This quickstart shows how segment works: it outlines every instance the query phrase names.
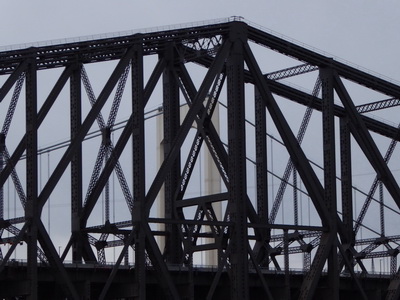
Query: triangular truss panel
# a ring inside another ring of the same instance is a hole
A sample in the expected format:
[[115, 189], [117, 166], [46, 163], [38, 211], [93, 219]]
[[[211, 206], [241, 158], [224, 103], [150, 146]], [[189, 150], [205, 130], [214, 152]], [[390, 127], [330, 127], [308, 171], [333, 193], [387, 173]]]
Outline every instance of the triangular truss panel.
[[[397, 114], [400, 96], [400, 86], [287, 40], [234, 17], [221, 22], [94, 40], [0, 52], [0, 275], [0, 297], [95, 299], [122, 298], [147, 299], [161, 297], [172, 299], [337, 299], [345, 295], [357, 295], [357, 299], [370, 299], [371, 291], [379, 299], [398, 299], [400, 292], [398, 256], [400, 248], [399, 226], [400, 202], [396, 145], [400, 138]], [[18, 283], [12, 275], [17, 264], [22, 278]], [[48, 270], [54, 274], [52, 283], [44, 283]], [[377, 276], [384, 279], [368, 285]]]

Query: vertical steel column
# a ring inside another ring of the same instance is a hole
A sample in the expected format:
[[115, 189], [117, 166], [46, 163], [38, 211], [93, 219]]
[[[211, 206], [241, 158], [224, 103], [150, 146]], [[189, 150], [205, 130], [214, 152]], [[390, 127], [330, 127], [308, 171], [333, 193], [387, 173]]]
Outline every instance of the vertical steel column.
[[132, 131], [133, 163], [133, 197], [134, 205], [132, 219], [133, 223], [136, 228], [135, 243], [135, 290], [136, 288], [135, 299], [146, 300], [146, 275], [145, 237], [144, 229], [142, 224], [147, 223], [147, 217], [145, 213], [145, 163], [144, 110], [143, 83], [143, 61], [142, 44], [138, 42], [135, 46], [135, 50], [132, 59], [132, 106], [133, 126]]
[[285, 298], [283, 299], [290, 300], [291, 298], [290, 284], [290, 280], [289, 265], [290, 265], [289, 260], [289, 241], [288, 230], [286, 229], [285, 228], [283, 237], [284, 239], [284, 256], [285, 276], [285, 284], [284, 282], [285, 290], [285, 294], [284, 292]]
[[[5, 135], [2, 133], [0, 133], [0, 175], [3, 170], [4, 160], [5, 142]], [[0, 188], [0, 220], [4, 219], [4, 185], [1, 185]], [[1, 250], [0, 252], [1, 254]]]
[[233, 43], [226, 65], [227, 78], [228, 128], [228, 159], [229, 181], [228, 189], [230, 205], [230, 217], [233, 224], [230, 241], [231, 245], [231, 253], [230, 257], [231, 267], [231, 299], [244, 300], [249, 298], [248, 283], [248, 252], [247, 212], [246, 201], [247, 197], [246, 182], [246, 150], [245, 127], [245, 102], [244, 79], [244, 58], [243, 43], [247, 37], [245, 24], [234, 22], [231, 27], [230, 38]]
[[298, 186], [297, 175], [297, 171], [294, 167], [293, 172], [293, 196], [294, 214], [294, 224], [297, 225], [298, 225], [298, 191], [297, 184]]
[[323, 131], [323, 146], [324, 168], [324, 198], [327, 209], [328, 208], [330, 221], [326, 222], [330, 224], [330, 234], [334, 236], [328, 259], [328, 279], [330, 292], [328, 293], [331, 300], [339, 300], [339, 273], [338, 266], [337, 243], [337, 227], [336, 220], [337, 214], [336, 191], [336, 166], [335, 143], [335, 131], [334, 108], [333, 70], [330, 68], [320, 68], [320, 76], [322, 83], [322, 95], [323, 105], [322, 109]]
[[[164, 55], [167, 62], [167, 66], [163, 74], [163, 88], [164, 132], [164, 138], [163, 142], [164, 150], [164, 159], [171, 150], [172, 144], [180, 126], [179, 86], [176, 80], [173, 72], [174, 64], [174, 52], [173, 45], [167, 45]], [[170, 169], [166, 177], [165, 184], [165, 218], [170, 219], [174, 218], [175, 205], [174, 200], [174, 194], [180, 181], [180, 154], [179, 154]], [[178, 229], [176, 225], [172, 224], [166, 224], [166, 230], [167, 234], [166, 239], [165, 251], [167, 262], [174, 264], [179, 264], [182, 260], [182, 248]], [[181, 151], [177, 149], [173, 151]]]
[[[347, 244], [348, 246], [345, 250], [347, 259], [352, 263], [352, 255], [350, 251], [349, 247], [353, 247], [355, 243], [355, 235], [353, 229], [353, 216], [352, 193], [352, 177], [351, 154], [351, 150], [350, 131], [347, 118], [340, 118], [340, 144], [341, 176], [342, 204], [342, 216], [343, 226], [345, 230], [345, 236], [346, 240], [342, 240], [342, 244]], [[346, 265], [346, 269], [350, 268]]]
[[255, 122], [256, 144], [256, 175], [257, 197], [257, 211], [259, 216], [259, 220], [264, 224], [268, 224], [268, 188], [267, 165], [266, 132], [267, 134], [266, 125], [266, 111], [265, 104], [257, 88], [255, 88]]
[[[72, 259], [74, 263], [82, 263], [82, 238], [80, 220], [82, 209], [82, 144], [79, 144], [76, 148], [75, 152], [71, 160], [71, 228], [73, 240], [72, 249]], [[78, 65], [73, 71], [70, 78], [70, 120], [71, 140], [75, 139], [80, 129], [82, 113], [81, 110], [81, 65]]]
[[340, 140], [341, 162], [341, 177], [342, 201], [343, 225], [350, 240], [349, 242], [354, 242], [353, 223], [353, 216], [352, 193], [352, 179], [351, 156], [351, 151], [350, 132], [347, 119], [341, 117], [340, 122]]
[[[269, 224], [268, 211], [268, 194], [267, 149], [266, 132], [267, 134], [266, 123], [266, 107], [261, 95], [257, 87], [255, 87], [255, 115], [256, 153], [256, 176], [257, 198], [257, 211], [259, 219], [262, 224]], [[270, 230], [267, 230], [267, 235], [257, 242], [261, 244], [261, 245], [256, 244], [255, 248], [258, 262], [266, 262], [262, 265], [268, 268], [268, 263], [269, 259], [266, 245], [269, 241], [270, 235]]]
[[380, 232], [382, 237], [385, 236], [385, 229], [384, 212], [384, 198], [383, 187], [383, 183], [381, 180], [379, 183], [379, 196], [380, 214]]
[[26, 181], [27, 201], [25, 209], [25, 218], [29, 225], [27, 229], [27, 269], [29, 284], [30, 295], [28, 297], [29, 300], [37, 299], [38, 295], [37, 244], [38, 240], [38, 227], [37, 222], [40, 217], [38, 207], [38, 171], [37, 150], [38, 144], [37, 135], [38, 137], [37, 128], [37, 74], [35, 58], [35, 52], [32, 53], [33, 57], [29, 61], [26, 73]]

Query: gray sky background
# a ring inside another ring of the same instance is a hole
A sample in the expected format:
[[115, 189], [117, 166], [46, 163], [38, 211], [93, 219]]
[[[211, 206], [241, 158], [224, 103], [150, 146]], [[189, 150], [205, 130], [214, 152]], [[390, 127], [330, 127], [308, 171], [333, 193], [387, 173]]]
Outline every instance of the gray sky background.
[[366, 0], [334, 1], [316, 0], [291, 1], [287, 0], [259, 0], [237, 1], [205, 0], [201, 1], [183, 0], [162, 1], [158, 0], [142, 1], [126, 0], [106, 1], [102, 0], [66, 1], [49, 0], [21, 1], [0, 0], [2, 15], [0, 22], [0, 46], [105, 33], [222, 18], [236, 15], [294, 39], [371, 70], [400, 81], [399, 67], [400, 61], [397, 57], [400, 52], [400, 41], [399, 28], [400, 2], [396, 0], [373, 1]]

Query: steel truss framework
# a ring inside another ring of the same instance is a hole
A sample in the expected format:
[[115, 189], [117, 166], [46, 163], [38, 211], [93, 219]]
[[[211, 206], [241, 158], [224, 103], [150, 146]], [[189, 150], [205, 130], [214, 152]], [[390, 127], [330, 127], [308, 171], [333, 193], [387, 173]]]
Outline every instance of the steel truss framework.
[[[69, 254], [75, 264], [101, 265], [106, 263], [106, 248], [118, 246], [118, 255], [98, 298], [112, 297], [110, 288], [131, 247], [134, 252], [134, 299], [146, 299], [149, 269], [156, 270], [159, 284], [169, 299], [196, 299], [194, 277], [194, 253], [213, 250], [218, 252], [217, 266], [206, 294], [206, 299], [213, 299], [224, 274], [228, 274], [230, 299], [257, 298], [250, 293], [249, 272], [255, 272], [263, 292], [259, 299], [277, 299], [263, 271], [274, 268], [285, 272], [285, 298], [290, 299], [313, 299], [323, 270], [327, 270], [327, 297], [339, 300], [340, 278], [344, 272], [353, 278], [355, 290], [360, 299], [369, 299], [362, 279], [371, 271], [363, 264], [366, 259], [390, 257], [392, 278], [385, 294], [387, 299], [398, 299], [400, 295], [400, 273], [397, 263], [400, 235], [385, 235], [383, 196], [379, 199], [381, 228], [376, 237], [360, 239], [357, 234], [376, 191], [385, 192], [395, 204], [393, 211], [400, 211], [400, 188], [388, 164], [400, 134], [396, 127], [366, 116], [366, 112], [398, 105], [400, 90], [399, 86], [250, 26], [236, 18], [223, 23], [98, 40], [0, 52], [0, 73], [5, 79], [0, 89], [0, 104], [11, 95], [0, 138], [0, 243], [12, 245], [6, 250], [0, 247], [0, 280], [20, 242], [26, 244], [28, 299], [38, 299], [38, 266], [46, 265], [53, 269], [57, 281], [63, 289], [63, 297], [80, 300], [83, 292], [66, 270], [64, 261]], [[68, 81], [70, 92], [69, 118], [71, 139], [46, 182], [39, 189], [38, 132], [55, 103]], [[43, 221], [43, 209], [68, 169], [70, 174], [71, 235], [63, 253], [59, 253]], [[163, 141], [163, 161], [151, 182], [146, 182], [146, 131], [145, 111], [159, 81], [162, 81]], [[219, 172], [224, 189], [221, 193], [188, 197], [187, 192], [201, 148], [208, 149]], [[267, 118], [271, 119], [290, 158], [283, 174], [277, 194], [271, 200], [268, 182], [270, 152], [267, 148]], [[377, 174], [359, 214], [353, 208], [352, 167], [352, 153], [355, 143]], [[319, 175], [302, 146], [303, 138], [313, 111], [321, 112], [323, 179]], [[260, 63], [253, 52], [253, 45], [260, 45], [299, 62], [296, 66], [263, 74]], [[115, 171], [131, 218], [125, 221], [112, 223], [109, 208], [109, 178]], [[101, 130], [102, 140], [90, 179], [83, 177], [86, 158], [83, 154], [82, 145], [95, 121]], [[106, 61], [117, 61], [116, 66], [96, 98], [85, 67], [93, 63], [100, 64]], [[24, 134], [10, 154], [8, 149], [9, 131], [23, 86], [25, 86]], [[110, 137], [128, 78], [130, 81], [130, 116], [115, 144]], [[355, 106], [350, 90], [344, 84], [348, 81], [385, 95], [390, 99]], [[296, 135], [277, 102], [292, 101], [306, 107], [306, 114]], [[63, 70], [44, 102], [38, 102], [38, 72], [57, 67]], [[318, 225], [304, 225], [298, 219], [298, 198], [300, 181], [314, 208]], [[293, 190], [294, 221], [277, 225], [276, 217], [291, 177]], [[10, 180], [13, 184], [25, 213], [14, 218], [5, 217], [5, 187]], [[304, 278], [298, 291], [291, 294], [290, 268], [292, 254], [304, 255]], [[318, 74], [312, 94], [285, 84], [278, 80], [313, 72]], [[227, 141], [223, 142], [211, 119], [218, 101], [226, 97], [226, 121]], [[249, 108], [248, 86], [254, 87], [254, 144], [248, 145], [245, 112]], [[246, 153], [255, 148], [256, 197], [249, 197]], [[89, 227], [88, 222], [103, 192], [106, 196], [104, 223]], [[203, 66], [206, 71], [198, 87], [187, 65], [193, 63]], [[171, 266], [183, 267], [188, 279], [178, 286], [171, 274]], [[382, 155], [372, 135], [378, 135], [392, 140], [386, 155]], [[165, 210], [161, 217], [153, 218], [151, 214], [160, 193], [164, 194]], [[158, 62], [151, 68], [149, 77], [145, 81], [146, 56], [155, 56]], [[92, 105], [86, 114], [82, 112], [83, 90]], [[223, 217], [217, 216], [212, 204], [225, 203]], [[104, 121], [102, 109], [108, 102], [112, 102], [108, 120]], [[181, 118], [179, 108], [183, 101], [189, 106], [188, 113]], [[121, 163], [121, 156], [128, 151], [131, 155], [130, 163]], [[161, 249], [155, 236], [165, 237], [165, 248]], [[16, 171], [24, 156], [25, 170], [20, 174]], [[187, 152], [182, 149], [187, 141], [192, 144]], [[126, 179], [125, 172], [132, 172], [132, 181]], [[194, 211], [192, 218], [185, 213], [188, 208]], [[164, 224], [163, 230], [155, 229], [155, 224]], [[195, 123], [195, 137], [189, 134]], [[356, 266], [362, 269], [361, 274], [355, 271]], [[387, 250], [376, 251], [380, 246]], [[111, 241], [109, 235], [118, 238]]]

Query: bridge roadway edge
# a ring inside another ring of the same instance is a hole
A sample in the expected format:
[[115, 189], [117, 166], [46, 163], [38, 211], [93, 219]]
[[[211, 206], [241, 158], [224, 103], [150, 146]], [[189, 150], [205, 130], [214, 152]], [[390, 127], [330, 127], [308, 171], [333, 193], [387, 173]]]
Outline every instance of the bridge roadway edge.
[[[97, 299], [111, 271], [112, 266], [66, 264], [65, 267], [77, 290], [82, 299]], [[26, 277], [26, 264], [18, 262], [10, 262], [0, 277], [0, 298], [15, 297], [23, 297], [29, 295], [29, 283]], [[134, 276], [134, 267], [122, 266], [113, 282], [107, 295], [107, 299], [127, 299], [135, 297]], [[56, 282], [51, 268], [38, 265], [38, 299], [59, 299], [64, 298], [60, 285]], [[390, 279], [389, 275], [374, 274], [366, 276], [361, 276], [360, 280], [369, 300], [380, 300], [385, 299]], [[194, 269], [194, 291], [195, 299], [205, 299], [216, 270], [202, 267]], [[272, 270], [264, 270], [265, 278], [275, 299], [279, 299], [285, 295], [285, 272]], [[355, 300], [358, 295], [354, 280], [350, 276], [342, 275], [340, 279], [340, 300]], [[146, 294], [149, 299], [163, 298], [164, 293], [157, 281], [156, 270], [147, 269], [147, 281]], [[185, 295], [185, 290], [189, 285], [186, 267], [171, 266], [170, 270], [173, 280], [180, 291]], [[251, 299], [265, 299], [263, 288], [257, 274], [250, 271], [249, 278], [249, 294]], [[228, 276], [225, 272], [222, 276], [214, 295], [214, 299], [230, 300], [230, 286]], [[293, 270], [290, 274], [291, 288], [291, 299], [297, 299], [304, 276], [303, 272]], [[323, 273], [313, 299], [325, 299], [329, 290], [327, 283], [328, 276]]]

